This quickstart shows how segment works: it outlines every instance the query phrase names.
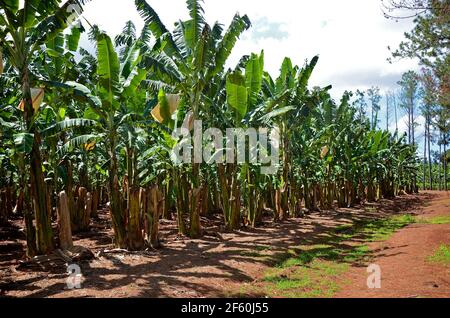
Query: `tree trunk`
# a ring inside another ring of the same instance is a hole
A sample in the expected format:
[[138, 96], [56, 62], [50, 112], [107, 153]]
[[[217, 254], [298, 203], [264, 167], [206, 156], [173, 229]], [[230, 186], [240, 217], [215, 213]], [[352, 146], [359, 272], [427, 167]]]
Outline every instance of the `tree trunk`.
[[110, 200], [109, 205], [113, 226], [114, 231], [115, 239], [114, 243], [116, 247], [121, 248], [126, 248], [126, 238], [125, 219], [122, 212], [123, 211], [122, 200], [120, 194], [119, 181], [117, 173], [118, 169], [117, 158], [115, 152], [115, 144], [114, 137], [110, 137], [111, 146], [110, 151], [111, 161], [109, 175], [109, 198]]
[[91, 216], [92, 206], [92, 195], [89, 191], [86, 195], [85, 207], [84, 208], [83, 219], [82, 217], [83, 222], [82, 226], [84, 231], [90, 230], [89, 229]]
[[235, 176], [236, 178], [234, 182], [233, 181], [232, 192], [232, 207], [231, 220], [230, 225], [231, 223], [231, 229], [238, 229], [240, 226], [241, 222], [241, 194], [238, 179], [237, 181], [237, 176]]
[[201, 199], [202, 197], [202, 189], [201, 187], [199, 188], [195, 188], [191, 190], [190, 197], [190, 237], [194, 239], [197, 238], [201, 237], [200, 214], [202, 203]]
[[230, 230], [234, 230], [240, 227], [240, 218], [241, 198], [239, 184], [238, 176], [236, 170], [236, 165], [230, 164], [228, 167], [227, 173], [230, 174], [228, 181], [230, 185], [229, 187], [230, 199], [229, 204], [230, 204], [229, 208], [230, 210], [228, 228]]
[[447, 181], [447, 147], [446, 149], [447, 141], [447, 133], [444, 133], [444, 159], [443, 165], [444, 175], [444, 190], [446, 191], [448, 190]]
[[36, 226], [36, 250], [38, 254], [48, 254], [54, 249], [53, 240], [53, 234], [51, 224], [51, 210], [49, 210], [49, 202], [47, 202], [47, 188], [44, 179], [41, 156], [39, 146], [41, 142], [38, 132], [33, 124], [34, 109], [33, 108], [28, 68], [26, 65], [22, 72], [22, 89], [24, 104], [24, 118], [28, 132], [34, 133], [34, 136], [32, 148], [30, 156], [30, 173], [31, 191], [30, 191], [33, 209], [34, 210]]
[[59, 196], [59, 206], [57, 210], [58, 214], [59, 237], [60, 243], [60, 248], [64, 250], [71, 249], [73, 246], [70, 213], [68, 203], [68, 198], [66, 192], [62, 191]]
[[99, 202], [100, 190], [98, 186], [93, 190], [92, 200], [91, 213], [91, 217], [96, 218], [98, 217], [98, 210]]
[[[33, 213], [31, 207], [30, 201], [27, 200], [24, 202], [28, 202], [25, 204], [24, 211], [24, 216], [26, 232], [27, 248], [27, 256], [31, 258], [32, 257], [36, 256], [38, 253], [36, 243], [36, 231], [33, 222]], [[29, 197], [29, 193], [27, 190], [25, 193], [25, 197]]]
[[7, 186], [5, 190], [6, 192], [6, 215], [7, 219], [11, 214], [12, 216], [14, 203], [13, 200], [13, 191], [14, 191], [12, 186]]
[[[442, 167], [442, 146], [440, 142], [439, 145], [439, 153], [438, 168], [438, 172], [439, 188], [440, 192], [443, 188], [442, 183], [442, 175], [441, 171]], [[442, 138], [439, 139], [442, 140]], [[440, 137], [442, 137], [441, 135]]]
[[8, 220], [7, 208], [6, 207], [7, 202], [6, 195], [7, 197], [6, 190], [7, 189], [0, 189], [0, 224], [6, 224]]
[[51, 225], [51, 212], [46, 191], [46, 186], [43, 175], [38, 144], [37, 140], [34, 142], [31, 158], [31, 188], [32, 200], [35, 213], [36, 228], [37, 248], [38, 254], [49, 254], [54, 249], [53, 242], [53, 233]]
[[72, 164], [70, 160], [66, 160], [67, 175], [67, 179], [66, 192], [68, 200], [68, 205], [69, 211], [71, 216], [75, 215], [76, 211], [75, 210], [74, 187], [73, 176], [73, 171]]
[[429, 114], [428, 117], [427, 124], [427, 128], [428, 152], [428, 156], [429, 172], [429, 176], [430, 190], [433, 190], [433, 182], [432, 167], [431, 148], [431, 133], [430, 129], [431, 123], [431, 118]]
[[182, 180], [178, 179], [180, 180], [176, 180], [177, 187], [176, 188], [176, 194], [177, 198], [176, 202], [177, 208], [177, 219], [178, 231], [180, 235], [186, 235], [186, 227], [184, 218], [185, 210], [185, 205], [183, 193], [183, 189]]
[[[88, 205], [87, 203], [88, 195], [87, 189], [81, 186], [78, 190], [78, 194], [76, 199], [75, 204], [74, 212], [71, 217], [72, 223], [72, 229], [74, 233], [80, 232], [88, 230], [90, 217], [90, 209], [87, 211]], [[87, 212], [89, 213], [89, 216], [86, 216]]]
[[172, 202], [170, 189], [174, 188], [173, 187], [174, 181], [170, 178], [167, 184], [164, 188], [164, 192], [163, 211], [163, 215], [162, 217], [167, 220], [172, 220], [172, 216], [170, 212], [171, 204]]
[[145, 213], [147, 221], [147, 226], [146, 230], [147, 234], [147, 240], [150, 245], [154, 248], [158, 248], [160, 246], [159, 237], [159, 223], [160, 217], [162, 213], [163, 197], [157, 186], [154, 186], [147, 191], [147, 209]]
[[225, 169], [225, 165], [221, 164], [218, 164], [217, 168], [220, 186], [221, 190], [222, 198], [222, 207], [224, 218], [224, 222], [226, 227], [228, 228], [229, 226], [231, 212], [230, 201], [230, 197], [229, 188], [226, 176]]
[[282, 196], [281, 189], [277, 189], [275, 193], [275, 205], [276, 211], [274, 220], [277, 221], [283, 221], [285, 216], [284, 213], [281, 200]]
[[198, 203], [201, 202], [201, 191], [202, 193], [200, 182], [200, 166], [198, 163], [194, 163], [193, 168], [193, 186], [191, 190], [189, 195], [190, 199], [189, 201], [190, 205], [190, 238], [198, 238], [202, 235], [200, 219], [200, 213], [201, 205]]
[[374, 202], [375, 200], [375, 188], [372, 181], [370, 181], [368, 185], [367, 192], [367, 201], [370, 202]]
[[129, 214], [128, 221], [128, 248], [132, 250], [139, 250], [143, 248], [144, 244], [141, 227], [140, 218], [140, 202], [139, 197], [140, 193], [140, 189], [135, 186], [131, 186], [130, 190], [128, 214]]
[[427, 121], [425, 124], [424, 141], [424, 147], [423, 164], [423, 190], [425, 190], [427, 189], [426, 184], [426, 171], [427, 163], [426, 165], [427, 157], [427, 150], [426, 152], [427, 144]]
[[16, 205], [14, 209], [14, 212], [15, 214], [20, 216], [23, 215], [24, 205], [24, 191], [22, 187], [20, 187], [19, 192], [19, 194], [16, 201]]

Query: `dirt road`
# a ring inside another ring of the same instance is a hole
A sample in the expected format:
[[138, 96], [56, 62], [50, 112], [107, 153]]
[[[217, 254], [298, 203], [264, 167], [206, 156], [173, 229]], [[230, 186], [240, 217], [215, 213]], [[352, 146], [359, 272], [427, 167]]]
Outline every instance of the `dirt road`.
[[370, 246], [375, 256], [371, 263], [381, 266], [381, 289], [367, 289], [367, 282], [368, 275], [366, 268], [354, 267], [345, 275], [350, 282], [346, 288], [337, 293], [336, 297], [416, 297], [450, 297], [450, 267], [428, 261], [429, 256], [442, 244], [450, 244], [450, 224], [430, 224], [420, 221], [421, 219], [430, 221], [437, 217], [450, 215], [450, 194], [433, 192], [436, 196], [419, 212], [418, 222], [400, 230], [394, 234], [387, 241], [380, 243], [375, 243]]

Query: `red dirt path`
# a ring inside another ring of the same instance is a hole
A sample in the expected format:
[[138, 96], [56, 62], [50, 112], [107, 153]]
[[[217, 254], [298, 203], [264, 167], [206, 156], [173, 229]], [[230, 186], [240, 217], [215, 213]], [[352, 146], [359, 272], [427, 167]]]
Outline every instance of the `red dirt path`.
[[[450, 297], [450, 266], [436, 264], [426, 260], [440, 244], [450, 244], [450, 224], [427, 224], [418, 223], [410, 225], [394, 234], [390, 239], [381, 243], [375, 243], [370, 246], [375, 253], [371, 263], [379, 265], [381, 269], [381, 289], [368, 289], [366, 282], [368, 275], [365, 268], [353, 267], [344, 278], [351, 280], [349, 286], [338, 293], [335, 297], [355, 297], [359, 298], [380, 297], [386, 298], [391, 297], [407, 298], [412, 297]], [[420, 213], [421, 217], [426, 220], [438, 216], [450, 216], [450, 196], [448, 192], [439, 194], [427, 204]]]

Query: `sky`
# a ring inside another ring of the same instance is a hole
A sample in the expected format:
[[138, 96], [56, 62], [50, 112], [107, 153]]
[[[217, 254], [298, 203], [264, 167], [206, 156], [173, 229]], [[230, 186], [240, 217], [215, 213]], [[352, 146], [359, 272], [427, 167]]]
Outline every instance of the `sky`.
[[[420, 69], [416, 60], [401, 60], [390, 64], [386, 59], [391, 56], [387, 46], [395, 49], [404, 38], [404, 33], [414, 28], [411, 20], [402, 20], [398, 22], [386, 19], [382, 14], [381, 0], [237, 0], [204, 0], [205, 17], [208, 23], [221, 22], [227, 28], [235, 13], [247, 14], [252, 22], [252, 28], [241, 36], [227, 65], [233, 68], [243, 55], [247, 55], [253, 52], [258, 53], [263, 49], [265, 54], [265, 69], [277, 77], [283, 58], [289, 56], [295, 65], [303, 65], [306, 59], [319, 55], [319, 62], [310, 81], [310, 86], [322, 86], [333, 85], [332, 96], [339, 100], [345, 90], [365, 90], [373, 86], [379, 86], [383, 96], [387, 91], [398, 89], [397, 83], [404, 71]], [[135, 9], [134, 0], [93, 0], [86, 5], [83, 15], [91, 24], [96, 24], [113, 37], [120, 33], [126, 21], [132, 20], [140, 30], [144, 23]], [[161, 19], [168, 29], [173, 30], [175, 21], [187, 19], [188, 15], [185, 0], [147, 0], [159, 15]], [[402, 113], [398, 123], [400, 131], [405, 131], [406, 127]], [[382, 114], [380, 121], [384, 129], [386, 120]], [[82, 46], [89, 46], [85, 37], [82, 41]], [[390, 126], [391, 130], [395, 130], [395, 121]], [[383, 98], [382, 109], [386, 106]], [[420, 126], [416, 134], [420, 135]]]

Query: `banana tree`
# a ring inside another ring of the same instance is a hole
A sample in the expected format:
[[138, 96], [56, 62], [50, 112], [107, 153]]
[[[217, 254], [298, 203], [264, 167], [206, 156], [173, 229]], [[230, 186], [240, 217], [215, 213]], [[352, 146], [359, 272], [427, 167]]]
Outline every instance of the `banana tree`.
[[[242, 33], [250, 27], [250, 22], [247, 16], [236, 14], [227, 31], [223, 33], [222, 27], [217, 21], [212, 27], [205, 21], [203, 8], [200, 0], [186, 0], [190, 18], [189, 20], [177, 22], [173, 34], [168, 30], [152, 7], [144, 0], [136, 0], [135, 3], [148, 28], [157, 40], [152, 53], [142, 58], [155, 74], [165, 73], [162, 77], [164, 83], [171, 85], [170, 91], [165, 92], [180, 95], [180, 104], [185, 106], [187, 112], [192, 111], [194, 120], [204, 119], [210, 110], [215, 96], [219, 91], [223, 82], [222, 72], [237, 40]], [[198, 204], [206, 191], [204, 181], [201, 177], [199, 163], [192, 163], [190, 177], [190, 184], [184, 183], [190, 189], [185, 189], [189, 194], [190, 236], [194, 238], [201, 236], [201, 231]], [[164, 63], [155, 62], [155, 57], [160, 61]]]
[[[275, 219], [282, 219], [289, 214], [293, 216], [300, 206], [296, 200], [298, 191], [297, 183], [293, 174], [294, 168], [292, 165], [293, 160], [292, 143], [294, 131], [294, 127], [303, 127], [309, 112], [311, 98], [308, 89], [308, 82], [318, 61], [318, 57], [316, 56], [302, 68], [293, 65], [289, 58], [285, 58], [282, 64], [279, 77], [274, 81], [269, 74], [265, 75], [263, 88], [265, 96], [268, 100], [267, 106], [264, 110], [266, 113], [263, 118], [272, 122], [280, 129], [280, 154], [282, 161], [282, 170], [278, 177], [278, 181], [275, 191]], [[308, 192], [307, 188], [304, 192]]]
[[[219, 164], [217, 170], [222, 193], [223, 211], [226, 226], [232, 230], [240, 226], [241, 195], [244, 195], [248, 221], [254, 227], [260, 219], [263, 207], [261, 194], [259, 191], [258, 182], [261, 177], [257, 169], [260, 166], [252, 161], [246, 162]], [[259, 123], [255, 120], [257, 111], [263, 107], [264, 99], [263, 101], [261, 91], [264, 71], [264, 52], [262, 51], [259, 55], [253, 54], [247, 59], [242, 67], [246, 71], [242, 75], [239, 65], [237, 69], [228, 75], [226, 81], [226, 87], [227, 105], [231, 111], [229, 120], [227, 122], [233, 127], [240, 129], [252, 128]], [[261, 147], [258, 145], [245, 145], [245, 150], [250, 153], [254, 150], [248, 147]], [[238, 154], [235, 150], [234, 157], [236, 158]], [[234, 144], [234, 139], [230, 141]]]
[[[46, 87], [45, 82], [58, 82], [75, 81], [79, 80], [84, 71], [80, 65], [75, 61], [75, 53], [79, 47], [79, 41], [84, 28], [80, 25], [75, 25], [67, 34], [61, 33], [58, 34], [47, 42], [38, 53], [34, 63], [39, 84], [45, 86], [45, 107], [42, 109], [40, 118], [37, 122], [44, 131], [40, 133], [45, 142], [44, 144], [46, 149], [44, 157], [45, 161], [50, 163], [47, 174], [47, 178], [53, 179], [53, 184], [49, 184], [49, 192], [53, 193], [54, 202], [52, 202], [55, 207], [56, 203], [55, 194], [63, 190], [67, 192], [69, 212], [72, 217], [72, 231], [76, 231], [79, 228], [86, 230], [85, 226], [79, 226], [76, 216], [77, 212], [75, 208], [73, 170], [73, 164], [77, 157], [72, 154], [65, 154], [63, 157], [58, 150], [59, 143], [66, 143], [70, 136], [64, 131], [58, 134], [54, 134], [54, 124], [63, 121], [66, 117], [71, 118], [76, 118], [79, 111], [73, 101], [72, 96], [60, 92], [52, 89], [51, 85]], [[87, 181], [87, 169], [82, 169], [81, 180]], [[83, 120], [71, 121], [71, 127], [75, 124], [83, 124]], [[81, 187], [86, 187], [90, 190], [86, 182]], [[87, 167], [82, 164], [82, 159], [80, 167]], [[82, 152], [79, 155], [86, 157]]]
[[[120, 58], [110, 37], [99, 30], [96, 35], [97, 57], [95, 61], [97, 74], [87, 86], [75, 82], [57, 83], [51, 84], [69, 91], [77, 100], [86, 102], [90, 105], [84, 110], [84, 119], [94, 122], [92, 133], [75, 137], [64, 146], [66, 150], [88, 144], [104, 142], [105, 149], [108, 155], [109, 164], [108, 179], [108, 186], [110, 209], [115, 236], [115, 245], [122, 248], [138, 249], [143, 247], [143, 240], [140, 229], [139, 214], [139, 209], [131, 209], [130, 205], [137, 206], [131, 198], [136, 199], [136, 195], [139, 191], [134, 181], [134, 170], [128, 177], [131, 182], [122, 187], [120, 186], [119, 165], [119, 154], [121, 138], [133, 115], [136, 105], [142, 105], [141, 115], [143, 115], [147, 99], [146, 92], [140, 88], [142, 82], [146, 79], [147, 71], [137, 67], [142, 58], [138, 42], [135, 42], [125, 56], [121, 55]], [[128, 146], [128, 163], [130, 167], [137, 159]], [[129, 206], [125, 209], [129, 213], [123, 213], [125, 200]], [[128, 195], [124, 198], [121, 194], [121, 187]], [[58, 124], [58, 126], [67, 126], [67, 120]]]
[[33, 56], [40, 46], [48, 42], [68, 26], [73, 17], [75, 7], [81, 11], [82, 5], [87, 1], [81, 0], [69, 0], [62, 3], [55, 0], [44, 1], [32, 0], [26, 0], [22, 2], [18, 0], [0, 0], [1, 8], [0, 15], [0, 28], [1, 50], [5, 56], [8, 63], [12, 65], [20, 78], [24, 107], [23, 115], [26, 126], [26, 134], [22, 140], [28, 145], [27, 152], [29, 157], [31, 194], [36, 223], [36, 253], [45, 254], [50, 252], [54, 249], [52, 231], [50, 219], [51, 214], [44, 177], [40, 150], [41, 138], [35, 128], [34, 121], [37, 115], [33, 107], [31, 84], [35, 75], [30, 72], [30, 66]]

